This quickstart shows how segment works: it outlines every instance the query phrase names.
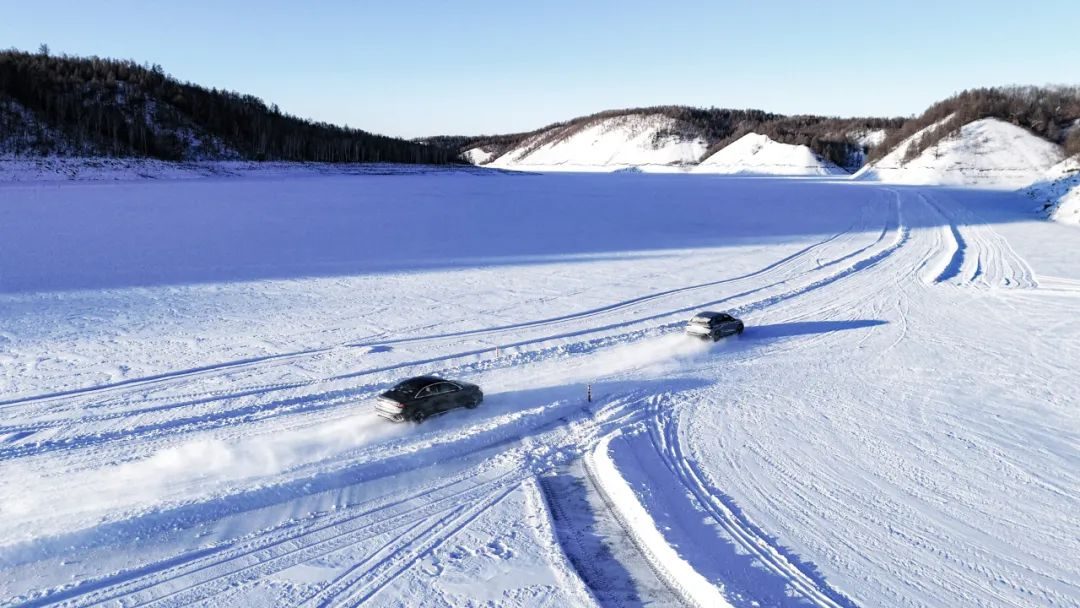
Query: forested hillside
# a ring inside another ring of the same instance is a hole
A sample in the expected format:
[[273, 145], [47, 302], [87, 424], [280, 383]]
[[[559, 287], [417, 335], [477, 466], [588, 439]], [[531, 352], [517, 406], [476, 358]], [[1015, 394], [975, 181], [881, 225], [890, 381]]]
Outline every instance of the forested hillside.
[[33, 53], [0, 50], [0, 155], [33, 156], [48, 154], [141, 157], [170, 160], [233, 159], [341, 162], [456, 163], [456, 154], [443, 148], [302, 119], [285, 113], [255, 97], [180, 81], [165, 73], [161, 66], [147, 66], [124, 60], [51, 56], [45, 51]]
[[1044, 87], [1016, 86], [966, 90], [931, 106], [921, 116], [906, 123], [901, 128], [889, 133], [882, 144], [871, 153], [871, 161], [881, 158], [908, 138], [933, 125], [938, 125], [923, 134], [906, 148], [903, 160], [911, 160], [947, 137], [957, 134], [964, 125], [985, 118], [995, 118], [1021, 127], [1049, 141], [1062, 145], [1066, 156], [1080, 155], [1080, 87], [1072, 86]]

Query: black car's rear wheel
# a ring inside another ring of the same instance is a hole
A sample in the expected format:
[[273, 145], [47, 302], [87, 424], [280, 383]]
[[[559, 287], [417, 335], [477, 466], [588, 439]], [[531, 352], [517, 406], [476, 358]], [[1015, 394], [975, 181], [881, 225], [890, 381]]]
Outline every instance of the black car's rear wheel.
[[427, 417], [426, 413], [422, 411], [419, 411], [414, 414], [412, 418], [414, 422], [418, 423], [422, 423]]

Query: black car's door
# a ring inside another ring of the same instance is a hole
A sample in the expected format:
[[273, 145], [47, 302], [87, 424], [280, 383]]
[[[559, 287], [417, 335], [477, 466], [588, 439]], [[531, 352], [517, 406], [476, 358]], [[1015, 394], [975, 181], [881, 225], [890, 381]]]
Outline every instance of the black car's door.
[[459, 386], [449, 382], [443, 382], [436, 386], [438, 392], [439, 406], [440, 411], [444, 411], [458, 407], [460, 405], [458, 400], [461, 395]]
[[436, 382], [422, 391], [428, 394], [424, 399], [424, 409], [430, 414], [436, 414], [449, 409], [450, 405], [450, 392], [446, 382]]
[[716, 328], [715, 333], [718, 337], [723, 337], [735, 334], [737, 331], [737, 323], [733, 318], [728, 315], [724, 315], [715, 319]]
[[418, 411], [423, 412], [426, 416], [438, 411], [436, 405], [438, 395], [435, 394], [434, 390], [438, 384], [431, 384], [419, 390], [414, 398], [413, 407]]

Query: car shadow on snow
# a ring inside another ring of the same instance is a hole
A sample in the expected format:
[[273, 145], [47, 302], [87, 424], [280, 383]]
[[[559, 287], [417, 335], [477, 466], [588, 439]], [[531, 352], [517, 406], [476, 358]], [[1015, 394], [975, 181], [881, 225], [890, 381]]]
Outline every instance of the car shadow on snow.
[[859, 319], [855, 320], [829, 321], [804, 321], [759, 325], [748, 325], [740, 338], [741, 341], [750, 341], [769, 340], [808, 335], [829, 333], [857, 329], [863, 329], [887, 324], [887, 321], [872, 319]]

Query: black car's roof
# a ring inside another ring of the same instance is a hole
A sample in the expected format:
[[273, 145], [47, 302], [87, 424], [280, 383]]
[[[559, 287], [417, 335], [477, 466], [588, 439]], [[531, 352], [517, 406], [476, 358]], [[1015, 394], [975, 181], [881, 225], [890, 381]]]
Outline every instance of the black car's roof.
[[417, 376], [403, 381], [394, 386], [394, 389], [403, 389], [408, 390], [412, 389], [417, 390], [431, 384], [444, 381], [443, 379], [435, 376]]
[[713, 311], [702, 311], [695, 314], [695, 317], [708, 318], [713, 318], [722, 316], [726, 313], [717, 312]]

